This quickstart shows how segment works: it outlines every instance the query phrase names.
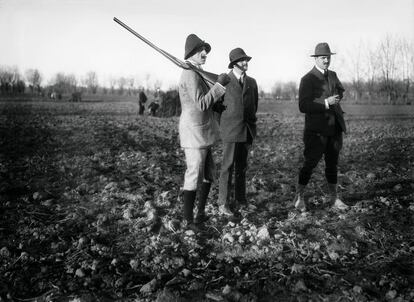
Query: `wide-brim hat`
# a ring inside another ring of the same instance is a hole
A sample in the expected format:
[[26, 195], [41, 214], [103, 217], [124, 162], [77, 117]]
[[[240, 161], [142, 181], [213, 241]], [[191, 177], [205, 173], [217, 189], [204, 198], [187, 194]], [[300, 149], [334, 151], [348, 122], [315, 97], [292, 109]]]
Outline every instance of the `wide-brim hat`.
[[329, 43], [324, 42], [323, 43], [319, 43], [316, 45], [314, 54], [311, 55], [311, 57], [326, 56], [333, 55], [336, 53], [332, 53], [328, 44]]
[[196, 53], [202, 48], [206, 48], [205, 49], [208, 54], [211, 50], [211, 46], [207, 43], [199, 38], [198, 36], [194, 34], [190, 34], [186, 39], [185, 46], [185, 52], [184, 57], [185, 61], [187, 59]]
[[228, 66], [229, 69], [233, 68], [233, 65], [238, 62], [244, 60], [250, 61], [252, 57], [251, 57], [247, 55], [246, 54], [242, 48], [236, 48], [232, 50], [231, 50], [229, 54], [229, 58], [230, 62]]

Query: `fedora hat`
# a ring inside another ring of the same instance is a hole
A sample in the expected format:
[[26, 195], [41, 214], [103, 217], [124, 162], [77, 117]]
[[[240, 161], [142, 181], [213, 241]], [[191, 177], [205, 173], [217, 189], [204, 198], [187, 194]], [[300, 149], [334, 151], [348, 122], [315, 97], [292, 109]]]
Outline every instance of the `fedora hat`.
[[246, 54], [242, 48], [236, 48], [232, 50], [231, 50], [229, 54], [229, 58], [230, 62], [228, 66], [229, 69], [233, 68], [233, 65], [238, 62], [244, 60], [250, 61], [252, 57], [251, 57], [247, 55]]
[[311, 57], [326, 56], [333, 55], [336, 53], [332, 53], [328, 44], [329, 43], [324, 42], [322, 43], [318, 43], [315, 48], [315, 51], [313, 55], [311, 55]]
[[190, 34], [186, 39], [185, 46], [185, 50], [184, 59], [186, 60], [197, 52], [198, 52], [203, 46], [208, 54], [211, 50], [211, 46], [207, 43], [200, 39], [197, 35], [193, 34]]

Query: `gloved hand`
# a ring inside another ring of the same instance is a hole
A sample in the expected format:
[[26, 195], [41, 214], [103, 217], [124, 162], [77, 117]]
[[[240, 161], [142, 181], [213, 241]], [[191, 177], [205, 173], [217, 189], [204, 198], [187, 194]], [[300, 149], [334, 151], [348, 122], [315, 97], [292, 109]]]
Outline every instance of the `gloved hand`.
[[225, 86], [230, 82], [230, 78], [227, 73], [223, 73], [218, 76], [217, 82], [223, 86]]
[[212, 110], [220, 114], [225, 110], [226, 110], [227, 106], [224, 105], [222, 99], [221, 101], [217, 101], [212, 107]]

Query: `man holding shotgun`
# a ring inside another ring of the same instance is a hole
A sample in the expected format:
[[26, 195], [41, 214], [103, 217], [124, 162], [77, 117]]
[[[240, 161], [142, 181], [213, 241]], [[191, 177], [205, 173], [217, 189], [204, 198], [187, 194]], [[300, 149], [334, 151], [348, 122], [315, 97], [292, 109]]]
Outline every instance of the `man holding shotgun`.
[[[184, 202], [184, 219], [186, 227], [195, 231], [200, 231], [198, 225], [206, 221], [205, 206], [214, 176], [214, 164], [211, 147], [219, 139], [218, 123], [214, 115], [213, 110], [221, 113], [225, 107], [222, 103], [222, 97], [225, 93], [225, 87], [230, 81], [229, 76], [225, 73], [218, 75], [202, 70], [201, 66], [205, 63], [207, 56], [211, 49], [211, 45], [201, 40], [196, 34], [191, 34], [186, 38], [184, 62], [154, 44], [118, 19], [114, 17], [114, 21], [161, 54], [179, 67], [184, 69], [181, 76], [179, 86], [179, 92], [182, 111], [180, 116], [179, 127], [180, 144], [185, 153], [186, 167], [183, 190]], [[197, 189], [199, 189], [198, 207], [197, 216], [193, 220], [193, 210]]]
[[[211, 46], [202, 40], [195, 34], [190, 34], [187, 38], [185, 44], [185, 53], [184, 57], [188, 65], [196, 67], [183, 70], [179, 83], [179, 93], [182, 110], [179, 122], [179, 130], [180, 144], [185, 153], [186, 167], [183, 190], [185, 227], [196, 232], [200, 231], [199, 225], [208, 219], [205, 213], [205, 207], [207, 199], [214, 176], [215, 166], [211, 148], [219, 138], [218, 125], [213, 112], [213, 105], [220, 101], [221, 97], [225, 94], [225, 87], [230, 81], [229, 77], [225, 72], [219, 75], [216, 82], [210, 86], [197, 70], [201, 70], [201, 66], [206, 62], [207, 54], [211, 51]], [[199, 189], [198, 203], [197, 208], [197, 216], [193, 220], [193, 212], [197, 189]]]

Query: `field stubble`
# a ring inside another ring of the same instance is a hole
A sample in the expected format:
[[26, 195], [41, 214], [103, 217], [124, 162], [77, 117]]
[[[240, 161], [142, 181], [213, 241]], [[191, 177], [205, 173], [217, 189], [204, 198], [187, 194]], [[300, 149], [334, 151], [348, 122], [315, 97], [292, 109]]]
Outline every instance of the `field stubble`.
[[[319, 301], [408, 301], [414, 298], [414, 241], [413, 237], [414, 205], [414, 177], [413, 172], [414, 150], [414, 115], [412, 111], [384, 107], [344, 106], [350, 132], [345, 136], [339, 171], [340, 195], [353, 208], [345, 213], [332, 212], [325, 202], [326, 191], [322, 161], [316, 170], [306, 192], [310, 213], [297, 214], [291, 203], [302, 154], [303, 115], [298, 113], [296, 104], [261, 104], [258, 123], [259, 135], [249, 157], [248, 186], [249, 205], [241, 210], [240, 216], [230, 222], [217, 214], [217, 187], [212, 188], [208, 209], [210, 217], [203, 235], [197, 236], [176, 228], [181, 218], [180, 188], [184, 169], [183, 153], [178, 146], [177, 118], [165, 119], [137, 116], [136, 104], [125, 102], [63, 103], [37, 102], [8, 103], [0, 103], [1, 167], [0, 198], [0, 298], [14, 300], [23, 299], [85, 301], [122, 299], [126, 301]], [[219, 166], [222, 151], [219, 146], [215, 148], [215, 158]]]

